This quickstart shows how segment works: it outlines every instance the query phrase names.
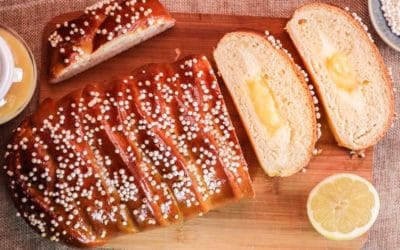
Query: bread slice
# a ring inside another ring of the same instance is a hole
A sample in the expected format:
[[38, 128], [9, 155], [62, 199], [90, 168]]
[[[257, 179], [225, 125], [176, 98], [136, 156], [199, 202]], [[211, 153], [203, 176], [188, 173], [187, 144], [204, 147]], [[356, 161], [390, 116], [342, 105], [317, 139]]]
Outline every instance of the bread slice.
[[270, 176], [289, 176], [297, 172], [307, 165], [311, 158], [316, 141], [316, 119], [313, 101], [304, 77], [287, 53], [283, 50], [271, 35], [267, 40], [264, 36], [250, 32], [233, 32], [225, 35], [219, 42], [214, 52], [214, 57], [220, 72], [239, 112], [260, 163], [266, 173]]
[[343, 9], [327, 4], [316, 3], [306, 5], [296, 10], [293, 16], [287, 25], [287, 30], [299, 52], [312, 78], [318, 94], [326, 112], [329, 125], [339, 145], [354, 150], [361, 150], [372, 146], [383, 136], [393, 122], [394, 110], [394, 98], [392, 84], [388, 71], [378, 50], [360, 19], [356, 14], [351, 15]]
[[116, 1], [105, 1], [103, 0], [87, 8], [82, 15], [75, 19], [71, 20], [59, 25], [55, 31], [49, 36], [50, 74], [50, 83], [57, 83], [65, 80], [88, 69], [144, 41], [174, 26], [175, 21], [158, 0], [137, 1], [124, 0]]
[[114, 39], [101, 47], [92, 54], [88, 54], [83, 57], [77, 62], [66, 67], [61, 71], [55, 77], [51, 79], [50, 83], [57, 83], [63, 81], [72, 77], [80, 73], [85, 71], [90, 68], [95, 66], [102, 62], [107, 60], [124, 51], [150, 38], [155, 36], [160, 33], [172, 27], [174, 23], [167, 20], [164, 21], [158, 21], [155, 25], [149, 26], [139, 31], [129, 33]]

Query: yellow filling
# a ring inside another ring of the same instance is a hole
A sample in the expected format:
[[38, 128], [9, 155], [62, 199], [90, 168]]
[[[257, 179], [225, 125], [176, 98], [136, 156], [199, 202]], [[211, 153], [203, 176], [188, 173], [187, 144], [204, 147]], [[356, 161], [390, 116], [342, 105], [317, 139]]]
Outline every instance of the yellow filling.
[[339, 52], [334, 54], [327, 59], [327, 67], [330, 76], [333, 81], [337, 86], [339, 88], [346, 91], [351, 92], [357, 88], [358, 84], [357, 80], [354, 73], [351, 69], [348, 58], [346, 54], [341, 52]]
[[5, 97], [6, 103], [4, 106], [0, 107], [0, 124], [7, 121], [10, 118], [23, 107], [31, 96], [36, 83], [35, 80], [35, 76], [34, 67], [30, 58], [28, 51], [20, 41], [10, 33], [4, 29], [0, 28], [0, 35], [7, 43], [9, 45], [14, 57], [14, 62], [16, 67], [22, 68], [23, 72], [23, 78], [21, 82], [13, 84]]
[[258, 117], [267, 129], [272, 133], [273, 133], [282, 126], [283, 122], [278, 110], [277, 106], [270, 89], [268, 86], [266, 76], [262, 77], [259, 77], [255, 79], [248, 81], [248, 85], [250, 93], [251, 100]]

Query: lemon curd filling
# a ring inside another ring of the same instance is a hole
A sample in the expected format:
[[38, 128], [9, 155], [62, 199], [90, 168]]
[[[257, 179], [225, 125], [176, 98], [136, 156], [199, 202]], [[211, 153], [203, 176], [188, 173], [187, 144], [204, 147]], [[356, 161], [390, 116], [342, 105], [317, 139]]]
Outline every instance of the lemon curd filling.
[[328, 57], [326, 62], [328, 71], [330, 77], [337, 87], [348, 92], [352, 92], [357, 88], [359, 84], [354, 73], [351, 68], [348, 58], [346, 54], [342, 52], [338, 52]]
[[257, 115], [262, 124], [272, 133], [273, 133], [283, 125], [283, 120], [280, 114], [273, 96], [269, 87], [267, 83], [267, 76], [262, 76], [248, 81], [248, 87], [252, 104]]

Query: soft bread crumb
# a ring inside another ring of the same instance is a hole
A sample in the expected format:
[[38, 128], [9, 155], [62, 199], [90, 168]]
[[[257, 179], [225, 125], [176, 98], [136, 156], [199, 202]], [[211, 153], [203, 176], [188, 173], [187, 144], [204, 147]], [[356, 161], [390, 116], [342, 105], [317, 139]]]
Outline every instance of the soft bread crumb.
[[[309, 82], [309, 78], [308, 73], [304, 70], [297, 64], [295, 62], [292, 55], [291, 54], [287, 49], [283, 48], [282, 44], [280, 40], [275, 38], [268, 30], [264, 30], [266, 31], [264, 33], [267, 39], [277, 50], [281, 50], [287, 55], [298, 70], [303, 76], [306, 83], [308, 84]], [[321, 113], [319, 112], [319, 108], [318, 104], [319, 102], [318, 98], [315, 93], [314, 88], [315, 87], [311, 84], [307, 85], [309, 86], [310, 93], [314, 101], [314, 103], [313, 101], [317, 122], [317, 142], [322, 136], [321, 124], [319, 122], [321, 118]]]
[[[348, 13], [331, 5], [317, 3], [304, 6], [297, 10], [287, 26], [288, 31], [314, 81], [318, 93], [326, 112], [328, 122], [335, 137], [339, 144], [350, 149], [359, 150], [372, 146], [384, 135], [391, 123], [394, 106], [392, 85], [382, 58], [374, 44], [370, 42], [369, 36], [357, 15]], [[355, 75], [359, 86], [349, 94], [339, 89], [331, 78], [329, 70], [326, 65], [326, 60], [335, 53], [344, 53], [348, 60], [350, 69]], [[299, 19], [304, 19], [308, 21], [299, 26]]]
[[[214, 52], [214, 56], [219, 70], [235, 102], [261, 165], [269, 176], [289, 176], [299, 171], [309, 163], [316, 140], [317, 130], [313, 100], [303, 73], [297, 68], [288, 54], [282, 47], [281, 43], [266, 31], [267, 39], [260, 35], [248, 32], [233, 32], [226, 35], [222, 38]], [[277, 111], [283, 123], [276, 132], [272, 132], [261, 122], [253, 102], [249, 88], [249, 81], [259, 78], [263, 77], [275, 103]]]
[[353, 150], [349, 152], [351, 160], [352, 159], [354, 159], [358, 157], [359, 158], [364, 158], [366, 157], [365, 150], [363, 150], [357, 151]]
[[313, 151], [313, 156], [317, 156], [322, 154], [323, 150], [321, 149], [315, 148]]

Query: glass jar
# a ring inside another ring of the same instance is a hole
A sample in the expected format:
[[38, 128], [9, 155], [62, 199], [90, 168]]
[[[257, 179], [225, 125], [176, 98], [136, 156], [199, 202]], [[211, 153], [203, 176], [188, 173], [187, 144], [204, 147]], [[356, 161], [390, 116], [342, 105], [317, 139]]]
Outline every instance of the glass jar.
[[22, 38], [13, 30], [4, 26], [0, 25], [0, 124], [4, 124], [14, 118], [23, 111], [30, 101], [34, 93], [37, 83], [37, 70], [35, 61], [32, 53]]

